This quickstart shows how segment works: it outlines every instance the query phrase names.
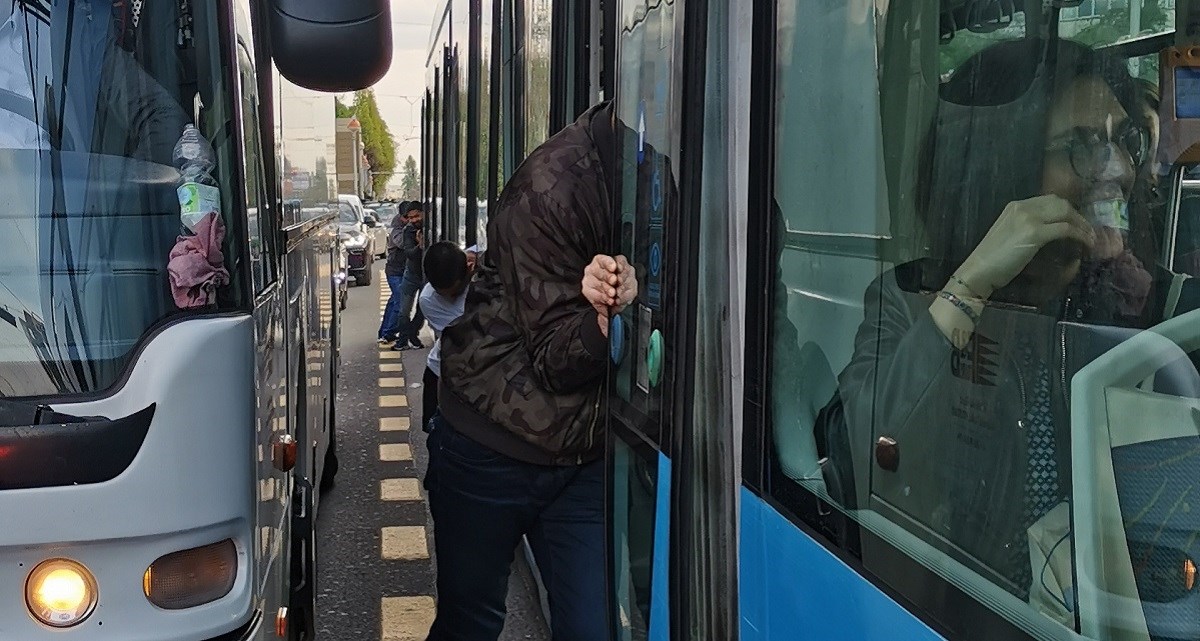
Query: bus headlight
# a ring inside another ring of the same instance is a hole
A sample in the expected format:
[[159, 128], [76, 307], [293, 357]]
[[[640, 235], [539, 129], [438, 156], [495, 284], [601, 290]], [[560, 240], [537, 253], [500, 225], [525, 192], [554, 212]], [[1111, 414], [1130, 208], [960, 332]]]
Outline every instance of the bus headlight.
[[234, 585], [238, 564], [236, 546], [230, 538], [218, 543], [177, 552], [160, 557], [145, 572], [143, 580], [144, 593], [150, 602], [161, 608], [171, 610], [190, 608], [215, 601], [229, 593]]
[[26, 595], [27, 607], [35, 619], [49, 626], [61, 628], [73, 626], [85, 620], [94, 609], [97, 601], [98, 591], [94, 576], [80, 563], [66, 559], [52, 559], [39, 564], [30, 574], [26, 583]]
[[364, 247], [367, 242], [367, 237], [361, 233], [349, 235], [343, 238], [344, 245], [348, 248], [353, 249], [358, 249]]

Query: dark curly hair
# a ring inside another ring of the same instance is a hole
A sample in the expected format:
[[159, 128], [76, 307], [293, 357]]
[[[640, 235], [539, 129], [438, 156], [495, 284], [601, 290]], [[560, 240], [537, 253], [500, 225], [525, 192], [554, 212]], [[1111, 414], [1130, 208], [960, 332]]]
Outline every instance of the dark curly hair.
[[[952, 270], [974, 250], [1008, 203], [1041, 195], [1048, 114], [1056, 93], [1076, 78], [1092, 76], [1101, 77], [1130, 116], [1140, 126], [1150, 126], [1143, 116], [1144, 91], [1128, 73], [1125, 60], [1069, 41], [1031, 38], [997, 43], [967, 59], [940, 87], [936, 120], [925, 140], [917, 196], [918, 212], [929, 235], [931, 254], [945, 262], [945, 268]], [[1150, 191], [1140, 184], [1131, 195], [1131, 235], [1134, 254], [1153, 263], [1155, 244], [1150, 217], [1142, 200]], [[1138, 182], [1146, 182], [1144, 172]]]

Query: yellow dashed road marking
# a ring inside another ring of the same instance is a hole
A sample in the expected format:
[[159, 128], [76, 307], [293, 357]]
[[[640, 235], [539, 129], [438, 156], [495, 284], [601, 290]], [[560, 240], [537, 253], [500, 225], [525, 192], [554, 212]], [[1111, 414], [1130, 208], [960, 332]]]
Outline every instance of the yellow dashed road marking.
[[384, 395], [379, 397], [379, 407], [384, 408], [408, 407], [407, 395], [400, 394], [402, 395]]
[[414, 478], [383, 479], [380, 484], [380, 490], [381, 500], [386, 501], [416, 501], [421, 500], [420, 487], [418, 479]]
[[420, 641], [426, 638], [435, 617], [435, 606], [433, 598], [428, 596], [416, 596], [414, 597], [384, 597], [381, 604], [382, 620], [382, 641]]
[[410, 426], [410, 417], [384, 417], [380, 419], [380, 431], [407, 431]]
[[421, 526], [394, 526], [382, 528], [381, 542], [382, 546], [382, 558], [386, 560], [417, 560], [429, 558], [425, 528]]
[[399, 461], [412, 461], [411, 447], [407, 444], [381, 444], [379, 448], [380, 461], [390, 462]]
[[[381, 617], [382, 641], [423, 641], [428, 634], [436, 613], [435, 599], [431, 596], [386, 597], [381, 598]], [[381, 528], [381, 558], [386, 561], [427, 561], [430, 557], [426, 526], [390, 526]], [[401, 352], [391, 350], [389, 345], [381, 345], [378, 353], [380, 357], [378, 382], [381, 392], [378, 398], [378, 406], [382, 409], [394, 408], [406, 411], [409, 406]], [[422, 501], [420, 482], [417, 478], [388, 478], [379, 481], [379, 497], [382, 502]], [[413, 460], [413, 452], [409, 443], [381, 443], [379, 447], [379, 460], [386, 462], [408, 462]], [[404, 416], [379, 416], [379, 428], [381, 432], [408, 432], [412, 419], [403, 411]], [[386, 287], [380, 286], [380, 309], [386, 306], [388, 295]]]

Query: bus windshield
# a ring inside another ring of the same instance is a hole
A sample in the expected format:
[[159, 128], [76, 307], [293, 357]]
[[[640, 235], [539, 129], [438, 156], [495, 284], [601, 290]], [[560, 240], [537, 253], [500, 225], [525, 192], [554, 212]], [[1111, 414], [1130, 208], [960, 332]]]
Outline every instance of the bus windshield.
[[199, 116], [198, 131], [210, 141], [214, 132], [228, 132], [229, 97], [221, 69], [216, 9], [208, 3], [133, 3], [105, 0], [48, 2], [17, 0], [0, 7], [0, 203], [0, 385], [0, 397], [58, 396], [104, 390], [119, 378], [137, 346], [152, 325], [186, 310], [214, 311], [239, 307], [236, 233], [232, 167], [233, 141], [224, 133], [215, 138], [208, 173], [219, 194], [216, 205], [223, 225], [211, 224], [208, 234], [184, 242], [178, 189], [184, 181], [173, 163], [173, 152], [185, 126]]

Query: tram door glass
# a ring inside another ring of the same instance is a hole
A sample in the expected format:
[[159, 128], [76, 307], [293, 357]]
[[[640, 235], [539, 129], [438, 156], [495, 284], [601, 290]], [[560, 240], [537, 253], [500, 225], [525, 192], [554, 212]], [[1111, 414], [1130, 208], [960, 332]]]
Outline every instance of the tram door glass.
[[[653, 555], [655, 541], [666, 541], [665, 494], [671, 475], [666, 470], [669, 451], [669, 392], [673, 377], [672, 262], [669, 232], [674, 214], [674, 181], [671, 134], [674, 121], [671, 96], [675, 30], [682, 3], [626, 0], [618, 4], [616, 98], [619, 166], [613, 192], [613, 222], [614, 252], [626, 256], [636, 270], [639, 283], [638, 298], [610, 323], [611, 368], [609, 382], [610, 484], [612, 588], [614, 592], [612, 617], [620, 640], [658, 638], [665, 632], [665, 554]], [[657, 570], [650, 559], [660, 558]]]
[[[986, 638], [1200, 639], [1200, 512], [1198, 508], [1200, 385], [1196, 354], [1200, 344], [1200, 290], [1187, 273], [1195, 270], [1194, 146], [1200, 139], [1200, 103], [1189, 87], [1200, 65], [1169, 49], [1175, 3], [1139, 2], [1088, 0], [1069, 9], [1047, 3], [1044, 15], [994, 15], [981, 10], [985, 3], [893, 3], [874, 34], [871, 3], [847, 2], [863, 13], [836, 17], [809, 3], [786, 0], [777, 9], [775, 104], [777, 279], [774, 290], [767, 491], [783, 509], [856, 559], [858, 571], [898, 592], [908, 606], [950, 639]], [[1170, 197], [1170, 183], [1182, 188], [1183, 199]]]

